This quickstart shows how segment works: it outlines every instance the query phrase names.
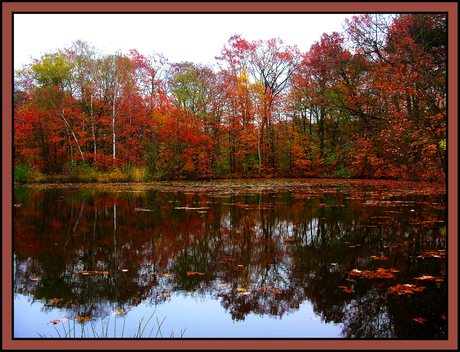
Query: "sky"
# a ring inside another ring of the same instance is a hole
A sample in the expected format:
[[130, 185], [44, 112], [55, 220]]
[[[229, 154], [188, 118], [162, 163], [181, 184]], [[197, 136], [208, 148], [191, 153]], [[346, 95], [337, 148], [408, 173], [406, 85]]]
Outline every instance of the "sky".
[[266, 14], [231, 14], [227, 13], [201, 14], [184, 13], [180, 14], [146, 14], [142, 13], [132, 14], [127, 13], [113, 14], [43, 13], [15, 13], [13, 17], [13, 53], [14, 69], [18, 69], [25, 65], [32, 63], [32, 59], [39, 59], [43, 54], [53, 52], [71, 45], [75, 40], [79, 39], [92, 45], [105, 54], [111, 54], [117, 51], [127, 54], [130, 49], [135, 49], [141, 54], [147, 56], [153, 53], [161, 53], [171, 62], [190, 61], [196, 63], [213, 64], [232, 35], [239, 34], [248, 41], [263, 39], [279, 38], [287, 45], [296, 45], [302, 52], [306, 52], [314, 42], [318, 41], [323, 33], [342, 32], [345, 18], [351, 18], [353, 14], [304, 14], [296, 13], [284, 14], [280, 13]]

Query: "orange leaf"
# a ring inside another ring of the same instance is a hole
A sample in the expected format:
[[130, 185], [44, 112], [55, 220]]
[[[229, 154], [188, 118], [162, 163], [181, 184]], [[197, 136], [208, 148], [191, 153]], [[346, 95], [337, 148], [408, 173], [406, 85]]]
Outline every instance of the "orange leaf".
[[75, 319], [77, 322], [83, 322], [91, 320], [91, 318], [87, 317], [79, 317]]
[[414, 318], [413, 320], [417, 322], [422, 324], [427, 321], [427, 319], [421, 318]]

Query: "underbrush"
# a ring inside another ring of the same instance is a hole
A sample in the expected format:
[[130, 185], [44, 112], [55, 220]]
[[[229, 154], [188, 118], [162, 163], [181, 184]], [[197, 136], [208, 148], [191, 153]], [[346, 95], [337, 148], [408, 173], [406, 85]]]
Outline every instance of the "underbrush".
[[48, 175], [42, 173], [35, 167], [24, 165], [17, 166], [14, 170], [13, 177], [14, 182], [21, 183], [92, 183], [137, 182], [146, 182], [151, 179], [146, 168], [140, 167], [116, 167], [110, 170], [100, 171], [87, 165], [77, 165], [69, 162], [63, 169], [61, 173]]

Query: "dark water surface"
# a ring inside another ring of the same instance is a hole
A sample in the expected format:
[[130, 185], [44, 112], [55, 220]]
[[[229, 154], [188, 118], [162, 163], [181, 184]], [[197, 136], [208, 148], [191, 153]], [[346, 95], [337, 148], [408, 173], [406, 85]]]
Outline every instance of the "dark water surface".
[[15, 186], [13, 220], [14, 269], [13, 329], [15, 338], [64, 337], [112, 337], [255, 338], [332, 338], [447, 339], [447, 320], [446, 207], [445, 190], [424, 184], [368, 181], [305, 181], [286, 184], [255, 182], [204, 184], [123, 185], [105, 186], [100, 185], [31, 187]]

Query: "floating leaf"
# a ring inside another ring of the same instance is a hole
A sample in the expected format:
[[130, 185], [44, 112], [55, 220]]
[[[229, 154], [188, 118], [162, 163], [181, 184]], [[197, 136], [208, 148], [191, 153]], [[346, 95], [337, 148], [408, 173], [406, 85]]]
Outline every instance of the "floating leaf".
[[422, 324], [427, 321], [427, 319], [421, 318], [414, 318], [413, 320], [417, 322]]
[[85, 270], [81, 271], [76, 271], [77, 274], [86, 275], [91, 275], [102, 274], [106, 275], [111, 274], [107, 271], [90, 271]]
[[435, 277], [428, 275], [422, 275], [424, 276], [414, 278], [414, 279], [419, 280], [423, 280], [438, 281], [442, 281], [445, 279], [441, 277]]
[[132, 309], [125, 309], [127, 310], [122, 309], [118, 309], [120, 310], [112, 311], [111, 310], [111, 315], [119, 315], [126, 314], [127, 312], [131, 310]]
[[248, 291], [244, 291], [246, 292], [239, 292], [238, 295], [253, 295], [253, 293]]
[[61, 299], [53, 298], [55, 299], [51, 299], [50, 298], [49, 303], [58, 302], [64, 301], [64, 299], [60, 298]]
[[209, 207], [188, 207], [188, 205], [185, 207], [175, 207], [175, 209], [179, 209], [192, 210], [200, 210], [209, 209]]
[[390, 259], [384, 256], [379, 257], [375, 256], [372, 256], [370, 257], [376, 260], [387, 260]]
[[423, 290], [425, 287], [416, 287], [415, 285], [411, 284], [399, 284], [397, 285], [389, 288], [388, 291], [389, 293], [401, 295], [408, 294], [415, 292], [419, 292]]
[[188, 273], [187, 271], [187, 275], [206, 275], [204, 273], [198, 272], [193, 272], [189, 271]]
[[153, 209], [143, 208], [135, 208], [135, 211], [140, 211], [147, 212], [154, 211]]
[[88, 317], [79, 317], [75, 319], [75, 321], [80, 322], [90, 321], [92, 319]]
[[355, 269], [352, 270], [349, 274], [354, 276], [358, 276], [362, 278], [393, 278], [395, 277], [392, 272], [399, 272], [392, 269], [384, 269], [380, 268], [376, 271], [362, 271]]

